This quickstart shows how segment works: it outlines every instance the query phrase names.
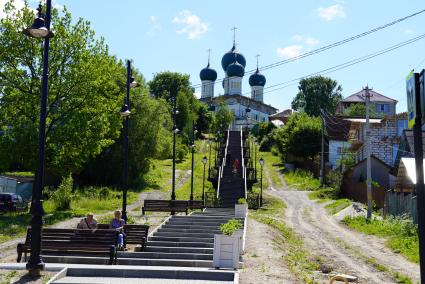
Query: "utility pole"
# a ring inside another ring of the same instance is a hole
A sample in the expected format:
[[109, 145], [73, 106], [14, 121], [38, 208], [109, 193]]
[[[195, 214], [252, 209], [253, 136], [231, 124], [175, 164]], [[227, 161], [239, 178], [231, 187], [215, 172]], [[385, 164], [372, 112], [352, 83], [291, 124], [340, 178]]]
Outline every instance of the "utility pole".
[[371, 163], [370, 142], [370, 131], [369, 112], [370, 97], [371, 97], [369, 91], [373, 89], [370, 89], [367, 85], [364, 89], [365, 93], [364, 98], [365, 96], [366, 118], [366, 146], [367, 168], [367, 202], [368, 206], [367, 213], [367, 219], [371, 219], [372, 215], [372, 201], [371, 170]]
[[321, 155], [320, 174], [320, 179], [321, 187], [323, 187], [325, 182], [325, 176], [324, 157], [324, 129], [325, 125], [324, 116], [324, 111], [321, 107], [320, 111], [321, 111], [322, 124], [321, 139]]
[[414, 82], [413, 89], [415, 96], [416, 108], [416, 112], [414, 128], [414, 148], [416, 171], [416, 181], [415, 188], [417, 200], [418, 222], [419, 247], [420, 265], [421, 283], [425, 283], [425, 222], [424, 218], [425, 210], [425, 192], [423, 168], [422, 122], [421, 103], [421, 93], [421, 87], [423, 92], [425, 92], [424, 79], [425, 73], [424, 69], [420, 75], [417, 73], [413, 73], [414, 78], [412, 78]]

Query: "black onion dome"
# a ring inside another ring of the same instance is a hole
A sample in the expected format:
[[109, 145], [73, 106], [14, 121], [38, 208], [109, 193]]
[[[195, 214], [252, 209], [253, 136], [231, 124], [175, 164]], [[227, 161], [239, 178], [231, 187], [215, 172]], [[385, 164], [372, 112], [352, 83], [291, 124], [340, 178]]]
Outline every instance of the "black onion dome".
[[224, 54], [224, 55], [222, 58], [221, 64], [224, 71], [226, 71], [229, 65], [233, 63], [235, 60], [236, 57], [236, 61], [244, 67], [246, 66], [246, 60], [244, 56], [236, 51], [236, 47], [234, 45], [231, 50]]
[[211, 81], [215, 81], [217, 78], [217, 72], [213, 69], [208, 66], [210, 66], [208, 63], [207, 67], [206, 67], [200, 71], [200, 78], [203, 82], [204, 80]]
[[265, 76], [260, 73], [259, 72], [258, 68], [257, 71], [249, 77], [249, 82], [250, 86], [262, 86], [264, 87], [266, 83], [266, 79]]
[[228, 66], [226, 72], [229, 78], [230, 77], [243, 77], [244, 75], [244, 66], [237, 62], [234, 62]]

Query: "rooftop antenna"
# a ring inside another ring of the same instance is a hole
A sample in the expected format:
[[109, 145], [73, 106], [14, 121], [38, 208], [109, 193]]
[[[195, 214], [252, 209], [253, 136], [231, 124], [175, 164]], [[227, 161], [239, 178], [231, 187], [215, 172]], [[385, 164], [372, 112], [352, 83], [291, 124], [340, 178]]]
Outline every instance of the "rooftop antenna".
[[236, 46], [236, 30], [239, 29], [235, 26], [232, 28], [233, 32], [233, 46]]

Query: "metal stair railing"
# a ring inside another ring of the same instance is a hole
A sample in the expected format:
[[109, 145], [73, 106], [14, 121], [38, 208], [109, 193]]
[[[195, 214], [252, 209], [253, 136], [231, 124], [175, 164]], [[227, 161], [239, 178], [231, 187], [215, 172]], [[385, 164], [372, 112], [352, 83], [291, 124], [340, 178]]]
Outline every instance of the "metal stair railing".
[[229, 134], [230, 128], [230, 126], [229, 125], [227, 132], [227, 137], [225, 149], [224, 154], [221, 165], [219, 169], [218, 176], [217, 194], [217, 200], [219, 197], [219, 195], [221, 183], [221, 179], [223, 176], [223, 174], [224, 168], [226, 164], [227, 152], [229, 140], [230, 132]]
[[242, 126], [240, 131], [241, 137], [241, 144], [242, 162], [242, 174], [244, 182], [244, 198], [247, 199], [247, 181], [246, 170], [244, 156], [243, 134], [243, 130]]

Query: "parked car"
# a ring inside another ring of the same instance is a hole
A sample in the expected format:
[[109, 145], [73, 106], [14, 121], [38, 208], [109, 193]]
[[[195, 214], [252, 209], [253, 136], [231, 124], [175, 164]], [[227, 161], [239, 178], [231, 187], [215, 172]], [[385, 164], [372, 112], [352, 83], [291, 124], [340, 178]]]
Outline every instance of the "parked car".
[[0, 193], [0, 212], [16, 211], [19, 212], [24, 211], [28, 209], [28, 203], [24, 201], [20, 195], [13, 193]]

